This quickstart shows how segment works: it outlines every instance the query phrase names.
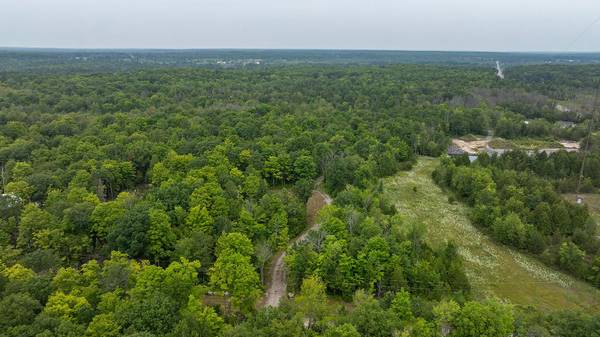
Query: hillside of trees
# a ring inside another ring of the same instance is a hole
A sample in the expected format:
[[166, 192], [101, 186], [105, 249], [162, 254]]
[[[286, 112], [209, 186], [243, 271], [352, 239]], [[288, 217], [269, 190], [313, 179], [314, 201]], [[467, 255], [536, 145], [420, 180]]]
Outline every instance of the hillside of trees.
[[[458, 248], [451, 242], [440, 248], [429, 247], [420, 223], [408, 223], [382, 193], [379, 179], [411, 168], [417, 156], [443, 156], [452, 136], [479, 134], [502, 127], [503, 119], [525, 119], [531, 96], [540, 98], [536, 118], [547, 124], [563, 119], [552, 110], [559, 91], [539, 89], [529, 78], [500, 82], [489, 68], [410, 64], [382, 66], [303, 65], [282, 67], [130, 69], [116, 72], [103, 71], [1, 72], [0, 82], [0, 336], [440, 336], [594, 336], [600, 329], [598, 316], [582, 312], [546, 313], [514, 306], [499, 299], [474, 299]], [[437, 180], [475, 207], [474, 219], [502, 242], [528, 251], [598, 286], [600, 281], [598, 250], [587, 209], [565, 203], [556, 193], [562, 180], [574, 178], [577, 154], [562, 161], [554, 158], [524, 158], [563, 168], [559, 173], [536, 162], [527, 163], [535, 172], [520, 169], [514, 157], [494, 158], [475, 164], [446, 161], [437, 174]], [[286, 260], [289, 296], [276, 308], [261, 308], [271, 258], [307, 228], [306, 202], [314, 188], [323, 188], [335, 200], [317, 215], [322, 227], [288, 250]], [[580, 126], [568, 131], [549, 128], [544, 136], [581, 140]], [[591, 190], [600, 187], [594, 163], [586, 172]], [[558, 81], [554, 85], [585, 94], [592, 88]], [[492, 92], [523, 98], [524, 106], [516, 107]], [[584, 126], [589, 122], [589, 114], [573, 118]]]

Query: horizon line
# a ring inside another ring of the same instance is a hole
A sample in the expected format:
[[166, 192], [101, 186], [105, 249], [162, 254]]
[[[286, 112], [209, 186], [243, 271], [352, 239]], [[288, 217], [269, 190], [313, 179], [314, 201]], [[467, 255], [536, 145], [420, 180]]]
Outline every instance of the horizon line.
[[528, 51], [518, 50], [466, 50], [454, 50], [450, 49], [446, 50], [426, 49], [388, 49], [366, 48], [300, 48], [292, 47], [288, 48], [272, 47], [190, 47], [181, 48], [159, 47], [43, 47], [21, 46], [0, 46], [0, 50], [25, 50], [74, 51], [339, 51], [358, 52], [362, 51], [367, 52], [419, 52], [442, 53], [486, 53], [515, 54], [519, 53], [524, 54], [599, 54], [600, 50], [594, 51], [555, 51], [533, 50]]

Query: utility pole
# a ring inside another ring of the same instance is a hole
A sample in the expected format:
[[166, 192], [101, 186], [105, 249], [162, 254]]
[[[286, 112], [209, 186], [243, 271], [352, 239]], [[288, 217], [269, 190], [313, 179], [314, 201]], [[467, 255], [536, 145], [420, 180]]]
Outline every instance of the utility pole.
[[588, 133], [583, 150], [583, 155], [576, 192], [576, 202], [581, 203], [583, 199], [579, 194], [582, 182], [584, 177], [585, 163], [590, 150], [589, 148], [592, 134], [594, 129], [594, 123], [596, 116], [596, 112], [598, 104], [599, 93], [600, 89], [600, 82], [599, 80], [596, 86], [596, 90], [591, 113], [591, 117], [588, 129]]
[[0, 169], [1, 185], [2, 183], [0, 190], [1, 193], [4, 193], [4, 187], [6, 183], [5, 172], [5, 168], [4, 164], [0, 164]]

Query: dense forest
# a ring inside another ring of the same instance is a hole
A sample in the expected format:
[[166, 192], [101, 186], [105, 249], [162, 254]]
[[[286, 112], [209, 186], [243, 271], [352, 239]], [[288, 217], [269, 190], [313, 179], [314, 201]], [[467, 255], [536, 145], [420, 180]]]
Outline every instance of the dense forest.
[[[531, 73], [501, 82], [491, 69], [482, 66], [410, 65], [300, 65], [280, 67], [184, 68], [179, 67], [92, 71], [58, 67], [49, 73], [17, 68], [0, 73], [0, 336], [413, 336], [599, 336], [599, 317], [583, 312], [546, 312], [514, 306], [499, 299], [474, 298], [457, 246], [450, 242], [440, 248], [428, 245], [421, 225], [405, 221], [400, 212], [382, 195], [380, 179], [411, 168], [418, 156], [444, 156], [452, 137], [497, 132], [508, 138], [531, 137], [582, 140], [592, 121], [589, 111], [572, 116], [553, 109], [557, 102], [591, 95], [595, 66], [576, 66], [550, 69], [554, 75], [540, 85], [546, 66], [522, 66]], [[473, 220], [499, 241], [529, 252], [600, 287], [600, 261], [594, 225], [586, 208], [567, 203], [557, 193], [570, 190], [582, 154], [561, 152], [549, 157], [531, 157], [517, 151], [506, 156], [482, 158], [471, 165], [465, 158], [445, 159], [435, 179], [473, 207]], [[268, 269], [275, 255], [287, 249], [287, 295], [277, 308], [260, 305], [269, 281]], [[321, 227], [288, 249], [288, 244], [307, 229], [306, 203], [315, 189], [331, 195], [334, 204], [324, 206], [316, 217]], [[600, 187], [600, 153], [590, 155], [585, 184], [590, 191]], [[578, 124], [567, 130], [554, 124], [564, 119]], [[583, 78], [579, 83], [563, 80], [574, 76]], [[525, 118], [538, 120], [523, 128]]]

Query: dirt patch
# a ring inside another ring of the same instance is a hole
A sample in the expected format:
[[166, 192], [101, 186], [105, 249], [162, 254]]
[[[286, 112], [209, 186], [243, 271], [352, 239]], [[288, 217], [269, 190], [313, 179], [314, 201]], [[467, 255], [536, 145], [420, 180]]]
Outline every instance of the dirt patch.
[[456, 146], [468, 154], [478, 154], [479, 152], [483, 152], [487, 148], [489, 143], [492, 139], [486, 138], [483, 139], [473, 140], [470, 141], [458, 139], [452, 139], [452, 145]]
[[332, 199], [327, 195], [319, 191], [313, 191], [312, 196], [308, 199], [306, 207], [307, 217], [307, 221], [310, 226], [314, 225], [317, 219], [318, 212], [325, 206], [332, 203]]
[[231, 312], [232, 308], [232, 306], [228, 298], [225, 297], [221, 295], [215, 295], [205, 294], [202, 298], [202, 302], [204, 305], [216, 307], [217, 305], [224, 312]]
[[578, 151], [580, 148], [580, 144], [578, 143], [580, 142], [563, 140], [559, 142], [563, 147], [565, 150], [570, 151]]
[[538, 152], [545, 152], [548, 154], [564, 150], [568, 152], [577, 152], [580, 148], [580, 144], [575, 141], [564, 140], [558, 141], [551, 141], [532, 139], [526, 139], [506, 140], [502, 138], [498, 138], [486, 137], [487, 138], [452, 139], [452, 145], [460, 149], [470, 155], [475, 155], [479, 153], [490, 151], [501, 151], [503, 152], [514, 149], [519, 149], [526, 150], [531, 154]]

